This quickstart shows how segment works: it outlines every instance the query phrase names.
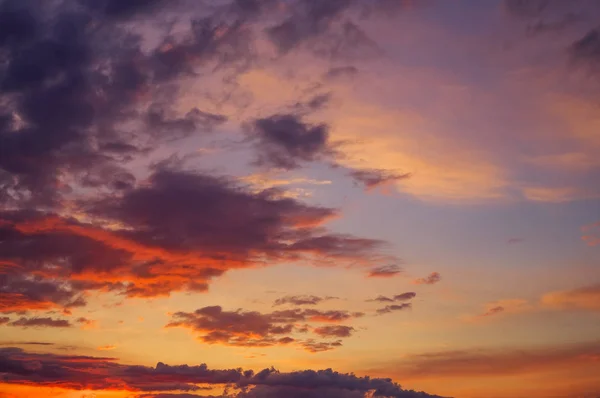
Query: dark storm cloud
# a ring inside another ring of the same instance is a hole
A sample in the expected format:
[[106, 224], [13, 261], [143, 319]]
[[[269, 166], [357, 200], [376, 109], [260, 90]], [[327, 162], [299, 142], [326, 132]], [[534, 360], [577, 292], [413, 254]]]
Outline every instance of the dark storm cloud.
[[[307, 331], [297, 327], [297, 323], [337, 323], [363, 316], [363, 313], [351, 313], [347, 311], [333, 310], [322, 311], [313, 309], [299, 309], [276, 311], [269, 313], [262, 313], [255, 311], [225, 311], [219, 306], [212, 306], [199, 309], [192, 313], [182, 312], [176, 312], [173, 316], [172, 321], [165, 327], [180, 327], [189, 329], [199, 334], [199, 340], [209, 344], [221, 344], [230, 346], [263, 347], [296, 343], [311, 352], [320, 352], [319, 345], [331, 348], [341, 346], [341, 344], [332, 345], [328, 342], [310, 340], [302, 341], [294, 337], [294, 332], [302, 333]], [[350, 337], [354, 328], [342, 325], [329, 325], [312, 330], [321, 337]]]
[[376, 169], [367, 169], [365, 170], [357, 169], [352, 171], [348, 174], [354, 179], [356, 183], [361, 184], [367, 190], [371, 189], [409, 178], [411, 173], [394, 173], [389, 171]]
[[313, 125], [303, 122], [299, 116], [291, 114], [283, 114], [255, 120], [250, 137], [257, 141], [259, 156], [257, 163], [263, 165], [287, 169], [299, 168], [303, 163], [329, 157], [334, 153], [328, 144], [329, 132], [328, 128], [325, 124]]
[[335, 299], [337, 297], [325, 296], [327, 297], [322, 297], [311, 295], [297, 295], [293, 296], [286, 296], [279, 298], [274, 301], [273, 306], [286, 305], [284, 304], [298, 305], [296, 306], [303, 305], [316, 305], [324, 301]]
[[370, 270], [368, 276], [371, 277], [392, 277], [402, 272], [402, 268], [397, 265], [387, 265], [383, 266], [379, 266], [374, 268]]
[[376, 314], [381, 315], [386, 314], [397, 311], [401, 311], [403, 310], [412, 308], [412, 304], [410, 303], [402, 303], [404, 304], [396, 305], [397, 304], [388, 305], [382, 308], [376, 310]]
[[[390, 379], [359, 377], [353, 374], [335, 372], [331, 369], [321, 370], [304, 370], [286, 373], [270, 368], [256, 373], [252, 370], [234, 369], [210, 369], [204, 364], [194, 366], [186, 365], [171, 366], [160, 362], [154, 367], [118, 364], [114, 358], [109, 358], [30, 353], [18, 348], [0, 348], [0, 373], [3, 373], [3, 383], [24, 384], [80, 390], [119, 390], [126, 389], [133, 392], [139, 392], [139, 397], [148, 397], [154, 395], [145, 393], [155, 391], [154, 396], [160, 397], [164, 394], [174, 394], [178, 391], [188, 394], [203, 389], [195, 384], [206, 384], [220, 386], [227, 384], [231, 389], [232, 397], [243, 398], [253, 397], [258, 398], [277, 397], [283, 392], [290, 397], [364, 397], [366, 393], [372, 391], [374, 397], [417, 398], [434, 397], [423, 393], [404, 390]], [[248, 386], [257, 387], [248, 392]]]

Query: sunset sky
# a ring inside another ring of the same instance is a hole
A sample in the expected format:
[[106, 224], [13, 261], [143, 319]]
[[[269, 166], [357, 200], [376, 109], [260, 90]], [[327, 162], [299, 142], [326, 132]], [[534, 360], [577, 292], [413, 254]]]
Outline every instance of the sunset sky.
[[600, 1], [530, 0], [0, 0], [0, 398], [50, 397], [67, 398], [366, 398], [370, 397], [543, 398], [600, 397], [600, 23]]

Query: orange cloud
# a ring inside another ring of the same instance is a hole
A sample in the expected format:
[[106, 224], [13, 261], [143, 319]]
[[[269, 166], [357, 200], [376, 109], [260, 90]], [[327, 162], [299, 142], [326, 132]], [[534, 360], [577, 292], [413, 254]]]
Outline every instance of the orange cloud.
[[102, 351], [106, 351], [113, 350], [117, 348], [115, 345], [103, 345], [105, 346], [100, 346], [96, 348], [97, 350]]
[[550, 292], [545, 294], [541, 299], [541, 303], [546, 306], [557, 309], [576, 309], [594, 311], [600, 311], [600, 284], [597, 284], [570, 290]]

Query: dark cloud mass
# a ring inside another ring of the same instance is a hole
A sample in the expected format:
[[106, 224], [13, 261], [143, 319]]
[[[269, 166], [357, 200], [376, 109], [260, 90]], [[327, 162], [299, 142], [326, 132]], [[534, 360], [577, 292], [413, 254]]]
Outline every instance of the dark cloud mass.
[[[319, 352], [341, 346], [341, 341], [333, 343], [313, 340], [315, 339], [301, 340], [296, 334], [308, 331], [305, 323], [338, 323], [361, 317], [364, 313], [336, 310], [296, 309], [275, 311], [270, 313], [262, 313], [255, 311], [225, 311], [219, 306], [212, 306], [199, 309], [192, 313], [184, 312], [176, 312], [167, 327], [180, 327], [189, 329], [198, 334], [199, 340], [209, 344], [221, 344], [231, 346], [258, 347], [267, 347], [277, 345], [297, 344], [311, 352]], [[338, 324], [317, 327], [312, 332], [321, 337], [350, 337], [355, 328]]]
[[[229, 385], [233, 392], [232, 398], [253, 397], [259, 398], [284, 396], [295, 397], [363, 397], [368, 393], [375, 397], [416, 398], [433, 396], [403, 389], [389, 379], [363, 377], [336, 372], [330, 369], [316, 371], [308, 370], [285, 373], [272, 368], [255, 373], [251, 370], [235, 369], [210, 369], [204, 364], [194, 366], [186, 365], [171, 366], [160, 362], [154, 367], [119, 364], [114, 358], [110, 358], [30, 353], [18, 348], [0, 348], [0, 372], [5, 383], [50, 386], [79, 390], [127, 390], [138, 393], [137, 397], [169, 397], [170, 391], [190, 394], [201, 389], [197, 384], [220, 386]], [[256, 387], [250, 391], [245, 387]]]
[[259, 152], [258, 164], [286, 169], [292, 169], [300, 167], [302, 163], [325, 158], [333, 154], [328, 142], [329, 134], [328, 127], [322, 124], [318, 125], [311, 125], [302, 121], [299, 116], [288, 114], [282, 114], [256, 120], [253, 126], [251, 136], [256, 141]]
[[62, 319], [55, 319], [48, 317], [36, 317], [30, 318], [22, 317], [15, 321], [8, 323], [9, 326], [28, 328], [32, 327], [35, 328], [45, 327], [54, 328], [67, 328], [72, 326], [68, 320]]

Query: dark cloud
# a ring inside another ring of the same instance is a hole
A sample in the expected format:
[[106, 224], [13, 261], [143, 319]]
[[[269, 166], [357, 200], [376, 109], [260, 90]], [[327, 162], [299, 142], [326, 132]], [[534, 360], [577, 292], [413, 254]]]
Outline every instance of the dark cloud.
[[411, 173], [394, 173], [386, 170], [374, 169], [362, 170], [358, 169], [356, 170], [352, 170], [349, 174], [355, 181], [356, 183], [361, 184], [364, 188], [368, 190], [409, 178]]
[[317, 0], [305, 0], [292, 3], [294, 9], [289, 17], [279, 24], [271, 27], [267, 29], [267, 35], [278, 48], [280, 52], [285, 53], [309, 40], [326, 32], [334, 21], [351, 4], [351, 0], [332, 0], [325, 2]]
[[10, 317], [0, 317], [0, 325], [3, 325], [8, 323], [9, 321], [10, 323]]
[[[299, 309], [275, 311], [270, 313], [262, 313], [255, 311], [225, 311], [219, 306], [212, 306], [199, 309], [192, 313], [182, 312], [176, 312], [167, 327], [181, 327], [189, 329], [199, 334], [199, 340], [209, 344], [221, 344], [230, 346], [263, 347], [296, 343], [312, 352], [319, 352], [313, 346], [324, 342], [316, 342], [312, 339], [310, 344], [306, 345], [306, 341], [299, 340], [295, 333], [304, 333], [308, 331], [307, 325], [298, 327], [297, 323], [337, 323], [363, 316], [363, 313], [334, 310], [323, 311], [312, 309]], [[333, 325], [314, 329], [315, 333], [322, 337], [350, 337], [353, 328], [341, 325]]]
[[333, 152], [328, 143], [329, 135], [328, 127], [324, 124], [316, 125], [311, 125], [303, 122], [300, 117], [292, 114], [282, 114], [256, 120], [253, 124], [251, 131], [251, 138], [257, 142], [257, 148], [259, 152], [258, 164], [286, 169], [292, 169], [300, 167], [303, 163], [326, 158], [331, 156]]
[[274, 301], [273, 306], [277, 306], [286, 304], [297, 305], [316, 305], [324, 301], [335, 299], [337, 297], [325, 296], [327, 297], [322, 297], [311, 295], [298, 295], [294, 296], [286, 296], [279, 298]]
[[[28, 345], [49, 346], [55, 345], [53, 344], [55, 343], [47, 342], [26, 341], [11, 341], [7, 342], [0, 342], [0, 345], [5, 346], [11, 346]], [[10, 319], [7, 317], [3, 318], [6, 319]]]
[[402, 272], [402, 268], [400, 266], [396, 265], [386, 265], [384, 266], [379, 266], [374, 268], [370, 270], [368, 276], [371, 277], [392, 277]]
[[22, 317], [19, 319], [8, 323], [9, 326], [28, 328], [32, 327], [35, 328], [47, 327], [54, 328], [67, 328], [73, 326], [68, 320], [62, 319], [55, 319], [48, 317], [36, 317], [30, 318]]
[[337, 79], [345, 77], [351, 77], [355, 75], [359, 72], [357, 68], [353, 66], [342, 66], [340, 67], [335, 67], [331, 68], [325, 73], [324, 78], [327, 79]]
[[44, 310], [48, 309], [61, 308], [65, 309], [84, 306], [86, 302], [82, 294], [72, 288], [67, 284], [59, 280], [45, 280], [39, 277], [25, 277], [21, 275], [8, 274], [0, 274], [0, 312], [6, 313], [17, 312], [21, 312], [33, 309], [37, 309]]
[[512, 15], [522, 17], [533, 17], [537, 16], [545, 10], [553, 0], [505, 0], [504, 5], [507, 12]]
[[[320, 225], [338, 213], [335, 209], [306, 205], [294, 199], [281, 198], [275, 190], [252, 192], [227, 178], [159, 168], [143, 186], [127, 190], [118, 196], [81, 202], [80, 206], [89, 216], [123, 225], [123, 229], [104, 229], [101, 225], [83, 224], [71, 219], [32, 212], [6, 212], [0, 215], [0, 231], [3, 243], [0, 247], [0, 257], [13, 265], [15, 275], [2, 276], [0, 297], [15, 308], [46, 309], [52, 307], [72, 307], [85, 304], [83, 292], [87, 290], [100, 290], [121, 292], [129, 296], [154, 296], [167, 295], [173, 291], [207, 291], [209, 281], [230, 269], [248, 267], [270, 261], [360, 262], [371, 263], [382, 242], [349, 236], [328, 234]], [[23, 271], [44, 275], [33, 279], [20, 277]], [[161, 277], [168, 270], [170, 278]]]
[[343, 338], [350, 337], [355, 330], [353, 327], [342, 325], [328, 325], [324, 326], [318, 327], [313, 330], [314, 333], [322, 337], [336, 337]]
[[368, 302], [384, 302], [405, 301], [410, 300], [417, 296], [415, 292], [406, 292], [401, 294], [395, 295], [391, 298], [386, 296], [379, 295], [379, 296], [373, 299], [365, 300]]
[[505, 308], [501, 306], [497, 306], [492, 308], [491, 308], [484, 313], [479, 316], [483, 317], [492, 316], [499, 313], [503, 312], [505, 309]]
[[[78, 356], [60, 356], [52, 354], [29, 353], [18, 348], [0, 348], [0, 371], [3, 375], [3, 383], [52, 386], [75, 390], [127, 390], [138, 393], [139, 397], [161, 396], [161, 394], [186, 394], [203, 389], [196, 384], [205, 384], [217, 386], [229, 385], [233, 397], [241, 398], [246, 397], [278, 397], [284, 390], [289, 397], [350, 397], [352, 392], [364, 395], [371, 391], [374, 397], [390, 397], [401, 398], [434, 397], [427, 394], [404, 390], [390, 379], [359, 377], [353, 374], [335, 372], [330, 369], [315, 371], [307, 370], [285, 373], [272, 368], [255, 373], [251, 370], [235, 369], [210, 369], [204, 364], [195, 366], [185, 365], [171, 366], [160, 362], [154, 367], [118, 364], [113, 358]], [[251, 391], [245, 387], [255, 387]], [[245, 395], [257, 390], [253, 395]]]
[[440, 281], [441, 279], [441, 275], [437, 272], [432, 272], [431, 274], [424, 278], [419, 278], [414, 280], [413, 283], [418, 284], [426, 284], [431, 285], [436, 283]]
[[130, 187], [136, 178], [119, 164], [123, 156], [113, 151], [127, 149], [128, 157], [137, 154], [136, 148], [157, 146], [160, 142], [183, 137], [194, 132], [207, 132], [227, 120], [224, 116], [193, 109], [182, 115], [175, 110], [174, 103], [178, 89], [177, 79], [194, 76], [196, 71], [211, 62], [213, 66], [226, 67], [249, 60], [249, 36], [241, 25], [222, 23], [214, 18], [193, 18], [185, 35], [177, 39], [167, 35], [158, 47], [142, 51], [143, 36], [114, 22], [141, 12], [157, 12], [156, 6], [167, 3], [160, 1], [81, 1], [88, 7], [82, 7], [74, 0], [62, 4], [6, 1], [0, 6], [0, 48], [2, 55], [0, 66], [0, 102], [5, 110], [0, 115], [0, 139], [2, 150], [0, 158], [0, 185], [6, 193], [0, 196], [1, 201], [22, 207], [32, 205], [59, 206], [61, 195], [79, 187]]
[[404, 304], [396, 305], [397, 304], [388, 305], [382, 308], [376, 310], [376, 314], [381, 315], [397, 311], [399, 311], [412, 308], [412, 304], [410, 303], [402, 303]]
[[585, 35], [580, 39], [573, 43], [570, 49], [572, 56], [577, 60], [597, 63], [600, 59], [600, 32], [596, 29], [591, 30]]

